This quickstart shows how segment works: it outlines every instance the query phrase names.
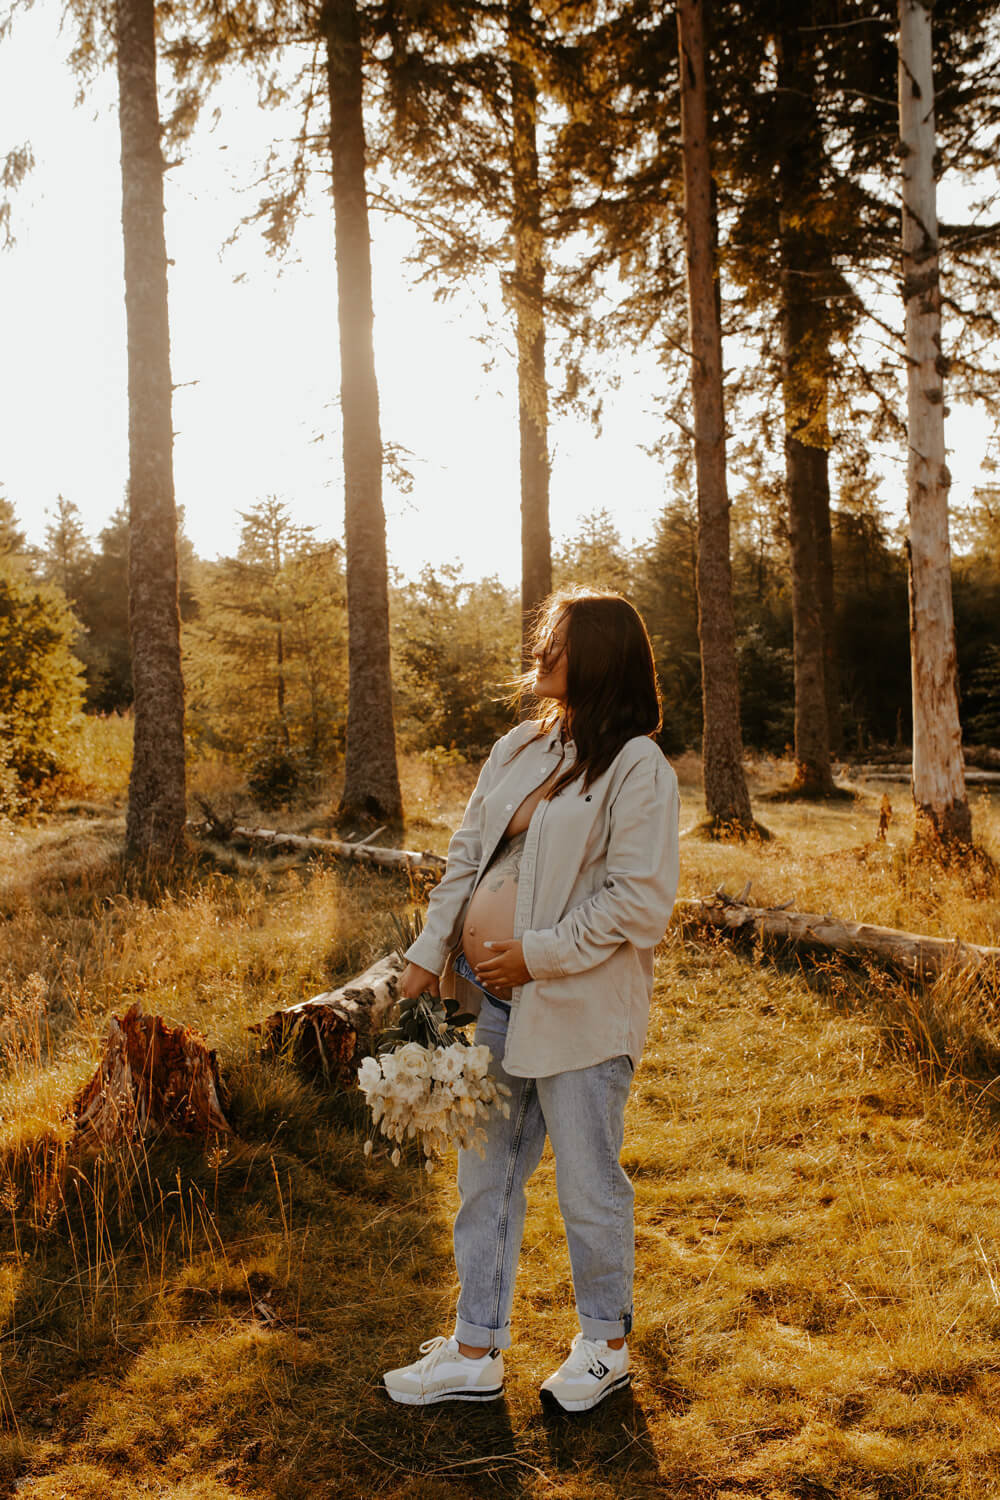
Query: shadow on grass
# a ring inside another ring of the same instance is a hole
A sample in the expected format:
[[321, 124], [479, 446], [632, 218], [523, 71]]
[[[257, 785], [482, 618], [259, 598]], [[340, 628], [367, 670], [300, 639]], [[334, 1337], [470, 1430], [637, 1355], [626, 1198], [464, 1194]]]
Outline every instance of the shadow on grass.
[[870, 959], [837, 953], [830, 956], [803, 952], [788, 944], [738, 936], [735, 941], [720, 938], [718, 942], [756, 966], [766, 965], [783, 974], [795, 974], [815, 994], [840, 1011], [859, 1014], [876, 1024], [895, 1054], [905, 1059], [926, 1081], [962, 1091], [972, 1106], [1000, 1119], [1000, 977], [988, 970], [957, 966], [928, 981], [894, 972]]
[[755, 820], [749, 828], [737, 822], [707, 817], [684, 830], [682, 836], [705, 842], [742, 844], [762, 843], [771, 841], [774, 836], [767, 827]]
[[590, 1467], [621, 1485], [623, 1495], [644, 1494], [646, 1487], [659, 1487], [660, 1468], [644, 1407], [634, 1386], [610, 1397], [590, 1412], [570, 1414], [548, 1406], [542, 1408], [541, 1415], [549, 1468], [557, 1472], [574, 1472]]
[[522, 1493], [526, 1477], [538, 1470], [516, 1437], [507, 1398], [485, 1404], [449, 1403], [423, 1408], [406, 1408], [395, 1405], [385, 1393], [377, 1389], [353, 1426], [344, 1432], [345, 1449], [364, 1468], [369, 1468], [369, 1483], [378, 1483], [378, 1493], [392, 1495], [401, 1478], [436, 1481], [442, 1494], [451, 1492], [514, 1497]]
[[862, 802], [866, 800], [865, 793], [853, 787], [834, 784], [832, 788], [820, 790], [792, 783], [757, 794], [757, 801], [772, 804], [804, 802], [817, 805], [830, 805], [836, 803], [847, 803]]
[[485, 1405], [446, 1403], [427, 1408], [396, 1407], [381, 1391], [373, 1391], [342, 1440], [346, 1451], [360, 1467], [368, 1466], [366, 1495], [404, 1493], [416, 1495], [517, 1496], [536, 1492], [539, 1477], [557, 1484], [560, 1476], [593, 1476], [595, 1482], [611, 1483], [622, 1496], [661, 1494], [660, 1470], [644, 1408], [638, 1395], [630, 1389], [612, 1396], [591, 1412], [571, 1414], [545, 1409], [532, 1394], [525, 1402], [516, 1390], [508, 1398]]

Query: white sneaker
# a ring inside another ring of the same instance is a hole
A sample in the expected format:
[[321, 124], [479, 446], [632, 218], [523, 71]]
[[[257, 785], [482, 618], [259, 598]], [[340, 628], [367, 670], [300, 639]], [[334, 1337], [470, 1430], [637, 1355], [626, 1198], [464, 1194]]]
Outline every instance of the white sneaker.
[[592, 1340], [579, 1333], [574, 1338], [569, 1356], [559, 1368], [543, 1382], [540, 1393], [543, 1401], [557, 1404], [567, 1412], [589, 1410], [610, 1394], [630, 1383], [630, 1358], [627, 1343], [616, 1349], [610, 1349], [606, 1340]]
[[477, 1360], [460, 1355], [457, 1339], [438, 1336], [420, 1345], [421, 1358], [409, 1365], [385, 1372], [383, 1382], [388, 1395], [395, 1401], [403, 1404], [424, 1405], [448, 1400], [471, 1401], [490, 1401], [503, 1396], [503, 1353], [495, 1348]]

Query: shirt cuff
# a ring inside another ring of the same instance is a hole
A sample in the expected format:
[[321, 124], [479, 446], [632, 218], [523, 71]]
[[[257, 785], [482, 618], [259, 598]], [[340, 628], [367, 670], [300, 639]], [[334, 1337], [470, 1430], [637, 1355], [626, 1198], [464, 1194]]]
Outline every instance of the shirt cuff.
[[444, 971], [450, 950], [447, 944], [443, 944], [426, 932], [420, 934], [403, 955], [406, 960], [438, 976]]
[[554, 934], [550, 929], [546, 931], [527, 931], [521, 935], [522, 952], [525, 964], [533, 980], [562, 977], [564, 971], [557, 955]]

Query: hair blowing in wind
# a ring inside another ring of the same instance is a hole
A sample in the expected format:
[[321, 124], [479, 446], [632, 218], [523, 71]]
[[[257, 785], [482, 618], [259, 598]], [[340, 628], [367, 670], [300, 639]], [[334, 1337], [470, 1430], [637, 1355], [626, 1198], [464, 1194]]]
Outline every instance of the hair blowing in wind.
[[[657, 734], [662, 722], [661, 704], [650, 640], [640, 615], [627, 599], [614, 593], [568, 590], [555, 593], [540, 609], [533, 646], [542, 656], [543, 665], [549, 665], [547, 646], [557, 627], [567, 656], [567, 690], [565, 704], [555, 705], [543, 717], [543, 734], [562, 719], [565, 736], [574, 740], [577, 753], [575, 764], [557, 779], [549, 794], [550, 798], [582, 776], [585, 789], [609, 767], [624, 744], [634, 736]], [[519, 679], [519, 686], [531, 688], [531, 674]]]

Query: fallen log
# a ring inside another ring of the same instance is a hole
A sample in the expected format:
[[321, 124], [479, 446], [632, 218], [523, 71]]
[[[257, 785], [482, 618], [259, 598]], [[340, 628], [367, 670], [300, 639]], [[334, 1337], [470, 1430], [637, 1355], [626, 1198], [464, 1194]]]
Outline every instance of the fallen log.
[[793, 911], [788, 906], [765, 908], [745, 904], [746, 890], [736, 899], [719, 890], [710, 899], [678, 901], [674, 910], [681, 928], [708, 928], [814, 951], [834, 951], [851, 957], [871, 958], [918, 978], [934, 978], [948, 968], [977, 968], [1000, 976], [1000, 948], [929, 936], [868, 924], [845, 921], [826, 914]]
[[92, 1077], [77, 1094], [72, 1107], [76, 1135], [95, 1137], [103, 1143], [133, 1139], [162, 1129], [187, 1134], [229, 1133], [231, 1128], [224, 1112], [229, 1102], [214, 1053], [198, 1033], [185, 1026], [169, 1027], [161, 1016], [146, 1016], [135, 1003], [120, 1017], [111, 1017], [101, 1061]]
[[230, 827], [215, 825], [209, 829], [213, 837], [235, 840], [251, 844], [261, 844], [273, 849], [284, 849], [306, 853], [321, 853], [340, 859], [387, 868], [403, 869], [440, 878], [447, 864], [445, 858], [430, 851], [414, 851], [376, 846], [363, 841], [349, 842], [237, 825]]
[[[870, 763], [845, 765], [842, 773], [852, 780], [859, 778], [908, 783], [912, 780], [912, 767], [905, 763]], [[1000, 772], [990, 770], [966, 768], [963, 774], [967, 785], [1000, 785]]]
[[322, 1075], [328, 1083], [343, 1083], [353, 1078], [355, 1059], [368, 1051], [398, 998], [398, 983], [406, 962], [398, 952], [383, 956], [337, 991], [325, 992], [274, 1013], [249, 1029], [260, 1036], [265, 1051], [290, 1054], [300, 1068]]

